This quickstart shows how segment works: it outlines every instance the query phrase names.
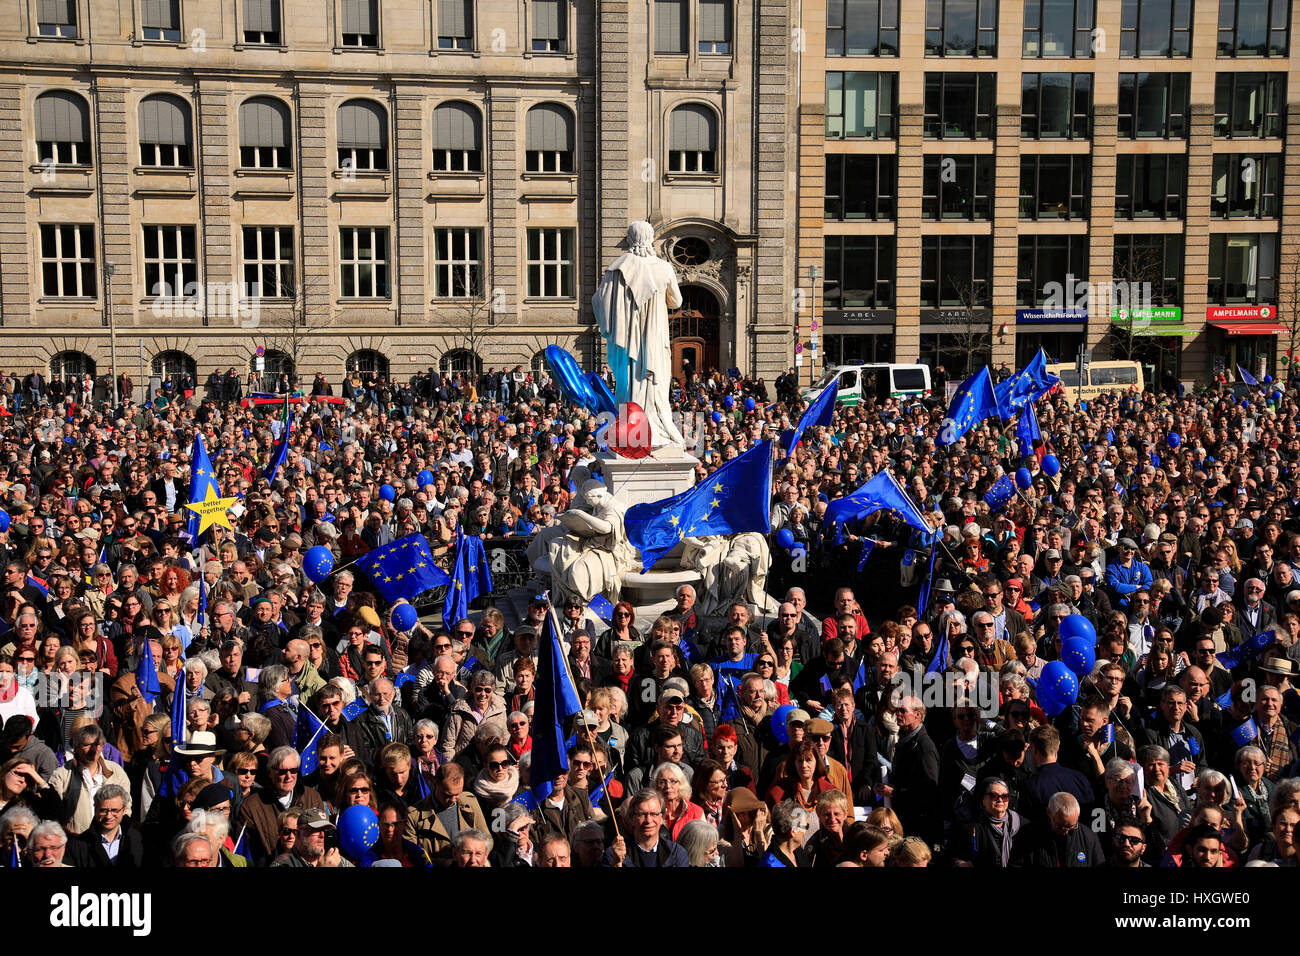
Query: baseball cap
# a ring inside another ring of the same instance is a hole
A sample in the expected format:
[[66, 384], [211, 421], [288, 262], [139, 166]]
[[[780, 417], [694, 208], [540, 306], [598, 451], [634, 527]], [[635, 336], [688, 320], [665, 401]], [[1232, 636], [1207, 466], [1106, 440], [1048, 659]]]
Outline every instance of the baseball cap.
[[298, 821], [299, 828], [318, 829], [333, 828], [332, 824], [323, 810], [318, 808], [306, 808], [299, 814]]

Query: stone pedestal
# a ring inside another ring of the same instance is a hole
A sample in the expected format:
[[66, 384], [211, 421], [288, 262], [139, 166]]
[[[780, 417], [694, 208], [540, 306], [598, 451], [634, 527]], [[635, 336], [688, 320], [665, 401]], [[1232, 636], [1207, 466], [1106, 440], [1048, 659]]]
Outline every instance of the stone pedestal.
[[651, 456], [637, 460], [626, 459], [607, 452], [599, 454], [599, 458], [606, 485], [617, 500], [627, 507], [637, 504], [657, 501], [683, 492], [695, 484], [694, 470], [699, 460], [678, 447], [665, 447], [654, 451]]

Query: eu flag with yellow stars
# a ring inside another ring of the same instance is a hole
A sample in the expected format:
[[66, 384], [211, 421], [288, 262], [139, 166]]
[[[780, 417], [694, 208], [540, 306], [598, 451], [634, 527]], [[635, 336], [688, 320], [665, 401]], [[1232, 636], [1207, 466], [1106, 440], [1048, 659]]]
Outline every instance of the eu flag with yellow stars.
[[449, 575], [436, 566], [427, 541], [423, 535], [417, 533], [403, 537], [387, 545], [369, 552], [356, 560], [355, 566], [370, 577], [380, 595], [391, 604], [400, 599], [410, 600], [429, 589], [450, 583]]
[[[214, 497], [221, 497], [211, 462], [205, 448], [201, 433], [196, 433], [193, 444], [189, 493], [189, 503], [199, 502], [207, 498], [210, 488]], [[200, 513], [189, 511], [187, 529], [192, 545], [196, 548], [202, 519]], [[177, 508], [184, 510], [178, 501]]]
[[625, 516], [625, 527], [630, 542], [641, 552], [644, 570], [648, 570], [685, 538], [751, 532], [770, 533], [769, 507], [772, 482], [773, 444], [770, 440], [762, 442], [723, 465], [701, 483], [675, 496], [655, 502], [631, 506]]
[[443, 609], [444, 626], [450, 629], [460, 620], [468, 616], [469, 603], [482, 594], [492, 593], [493, 588], [488, 559], [481, 539], [476, 536], [466, 536], [458, 525], [455, 549], [455, 559]]
[[954, 395], [947, 416], [941, 423], [937, 444], [941, 446], [954, 443], [978, 423], [1000, 412], [988, 367], [985, 366], [961, 384]]

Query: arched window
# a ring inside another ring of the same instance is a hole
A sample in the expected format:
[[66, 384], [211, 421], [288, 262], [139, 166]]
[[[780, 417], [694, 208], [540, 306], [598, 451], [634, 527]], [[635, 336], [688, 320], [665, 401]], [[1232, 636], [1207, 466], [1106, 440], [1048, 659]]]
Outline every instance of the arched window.
[[372, 349], [362, 349], [353, 352], [346, 360], [345, 366], [347, 373], [358, 372], [362, 373], [373, 372], [385, 376], [389, 375], [389, 361], [382, 353]]
[[339, 107], [337, 136], [338, 148], [338, 168], [342, 170], [385, 170], [389, 169], [388, 154], [388, 131], [387, 110], [380, 104], [370, 100], [350, 100]]
[[142, 100], [139, 107], [139, 135], [141, 162], [143, 166], [188, 168], [193, 166], [191, 112], [189, 104], [181, 98], [171, 95], [153, 95]]
[[94, 378], [96, 374], [96, 365], [93, 359], [85, 353], [78, 351], [64, 351], [56, 354], [49, 360], [50, 378], [68, 381], [79, 381], [87, 372]]
[[246, 168], [288, 169], [292, 167], [292, 138], [290, 113], [288, 107], [280, 100], [267, 97], [258, 97], [245, 101], [240, 107], [239, 115], [240, 129], [240, 166]]
[[187, 353], [177, 350], [168, 350], [158, 353], [152, 360], [151, 367], [153, 374], [162, 376], [164, 381], [169, 380], [178, 385], [182, 379], [187, 375], [192, 383], [196, 374], [196, 364], [194, 359]]
[[534, 381], [538, 381], [543, 374], [548, 372], [548, 367], [546, 363], [545, 348], [535, 352], [530, 361], [530, 366]]
[[526, 133], [526, 169], [530, 172], [572, 172], [574, 168], [574, 115], [568, 108], [556, 103], [545, 103], [533, 107], [527, 112]]
[[455, 101], [442, 104], [435, 108], [433, 118], [433, 169], [437, 171], [462, 172], [482, 172], [481, 112], [470, 103]]
[[40, 162], [66, 165], [90, 165], [92, 156], [90, 136], [89, 108], [87, 102], [79, 95], [70, 91], [58, 90], [41, 94], [35, 101], [35, 135]]
[[[281, 373], [286, 373], [292, 378], [295, 373], [295, 368], [292, 358], [283, 351], [275, 349], [266, 349], [263, 359], [264, 367], [261, 373], [264, 389], [269, 391], [275, 386]], [[257, 372], [257, 360], [254, 356], [249, 363], [249, 372]]]
[[671, 114], [669, 147], [669, 172], [712, 173], [717, 171], [717, 118], [712, 109], [699, 104], [687, 104], [674, 109]]
[[440, 371], [453, 374], [462, 373], [470, 373], [476, 375], [481, 374], [482, 364], [480, 357], [475, 353], [463, 348], [457, 348], [444, 353], [439, 364]]

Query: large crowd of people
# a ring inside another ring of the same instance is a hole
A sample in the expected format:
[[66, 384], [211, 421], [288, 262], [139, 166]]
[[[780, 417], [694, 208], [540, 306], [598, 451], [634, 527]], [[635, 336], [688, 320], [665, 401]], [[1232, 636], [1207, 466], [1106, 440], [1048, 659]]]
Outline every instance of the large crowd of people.
[[[101, 402], [89, 381], [52, 388], [39, 372], [15, 376], [0, 396], [0, 500], [10, 522], [0, 537], [0, 865], [100, 868], [370, 866], [749, 866], [1172, 867], [1295, 866], [1299, 812], [1300, 444], [1297, 379], [1250, 387], [1218, 381], [1193, 393], [1120, 392], [1080, 404], [1055, 391], [1037, 403], [1043, 445], [1021, 448], [1014, 423], [987, 420], [954, 444], [937, 447], [943, 396], [843, 404], [773, 468], [769, 589], [776, 612], [741, 602], [708, 617], [688, 584], [671, 610], [649, 620], [620, 600], [606, 619], [578, 600], [550, 608], [540, 581], [514, 604], [494, 592], [463, 618], [443, 621], [435, 605], [406, 631], [348, 563], [407, 534], [424, 534], [436, 561], [450, 568], [458, 535], [526, 539], [582, 504], [569, 472], [594, 464], [598, 417], [564, 402], [548, 376], [517, 368], [389, 380], [377, 372], [303, 381], [283, 466], [269, 482], [263, 474], [285, 426], [277, 406], [252, 403], [234, 370]], [[697, 478], [797, 422], [804, 405], [793, 368], [772, 383], [712, 371], [673, 385], [673, 403], [698, 458]], [[547, 782], [530, 777], [540, 647], [553, 620], [583, 707], [565, 728], [568, 769]], [[924, 511], [944, 516], [934, 557], [898, 515], [883, 511], [834, 527], [826, 507], [888, 467]], [[1077, 614], [1096, 630], [1096, 663], [1070, 706], [1045, 708], [1035, 683], [1061, 652], [1060, 623]], [[191, 446], [202, 434], [232, 526], [188, 537]], [[338, 817], [357, 803], [375, 810], [380, 836], [365, 855], [347, 852]], [[992, 510], [983, 498], [999, 478], [1024, 467], [1031, 478], [1007, 505]], [[331, 549], [341, 569], [316, 586], [302, 566], [313, 545]], [[302, 707], [323, 721], [307, 773], [296, 730]], [[151, 701], [140, 681], [150, 659], [161, 690]], [[172, 707], [183, 693], [185, 732], [173, 735]], [[1050, 450], [1062, 467], [1049, 476], [1040, 461]], [[295, 389], [287, 374], [268, 388]]]

